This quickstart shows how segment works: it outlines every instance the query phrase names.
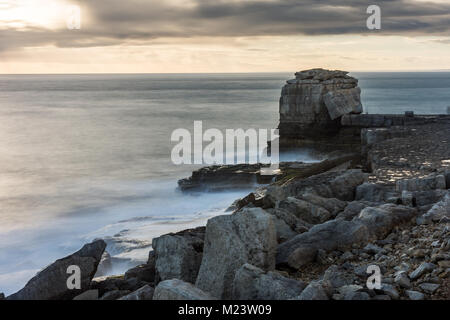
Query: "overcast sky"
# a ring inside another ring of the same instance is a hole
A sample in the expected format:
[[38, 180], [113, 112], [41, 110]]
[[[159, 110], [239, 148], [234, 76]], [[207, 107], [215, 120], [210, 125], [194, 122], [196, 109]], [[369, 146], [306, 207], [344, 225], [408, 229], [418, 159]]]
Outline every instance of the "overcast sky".
[[[0, 73], [68, 73], [101, 72], [270, 72], [278, 71], [291, 72], [314, 67], [321, 67], [354, 71], [420, 70], [439, 70], [450, 69], [450, 0], [385, 0], [381, 1], [347, 0], [122, 0], [0, 0]], [[368, 30], [366, 26], [367, 7], [372, 4], [378, 5], [382, 12], [382, 30]], [[71, 30], [67, 28], [71, 5], [81, 8], [81, 30]]]

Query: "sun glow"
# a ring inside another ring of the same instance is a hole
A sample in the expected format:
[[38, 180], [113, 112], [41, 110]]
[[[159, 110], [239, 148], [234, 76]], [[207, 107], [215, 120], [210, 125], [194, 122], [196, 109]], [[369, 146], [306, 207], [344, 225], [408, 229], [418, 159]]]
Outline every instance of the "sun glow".
[[63, 0], [42, 0], [38, 1], [32, 0], [0, 0], [0, 28], [5, 28], [24, 29], [32, 27], [36, 27], [54, 29], [64, 28], [70, 6], [70, 2]]

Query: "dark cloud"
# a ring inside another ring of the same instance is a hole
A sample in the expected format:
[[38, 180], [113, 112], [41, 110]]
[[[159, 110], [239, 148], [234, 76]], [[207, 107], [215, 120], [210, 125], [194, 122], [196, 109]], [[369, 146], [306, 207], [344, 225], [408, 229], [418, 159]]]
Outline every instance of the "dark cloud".
[[[338, 34], [391, 35], [450, 35], [450, 3], [421, 3], [409, 0], [386, 0], [378, 1], [344, 0], [340, 1], [330, 0], [282, 0], [276, 1], [258, 0], [234, 1], [212, 0], [193, 0], [192, 5], [181, 6], [158, 0], [109, 0], [105, 1], [77, 0], [83, 12], [89, 14], [90, 22], [83, 25], [82, 30], [74, 31], [65, 30], [53, 31], [34, 29], [27, 31], [0, 30], [0, 50], [13, 47], [30, 46], [41, 44], [52, 44], [62, 47], [102, 46], [127, 43], [131, 41], [148, 44], [155, 38], [179, 37], [186, 38], [205, 36], [235, 37], [241, 36], [294, 35], [334, 35]], [[382, 31], [369, 31], [366, 27], [367, 7], [372, 4], [378, 4], [382, 10]]]

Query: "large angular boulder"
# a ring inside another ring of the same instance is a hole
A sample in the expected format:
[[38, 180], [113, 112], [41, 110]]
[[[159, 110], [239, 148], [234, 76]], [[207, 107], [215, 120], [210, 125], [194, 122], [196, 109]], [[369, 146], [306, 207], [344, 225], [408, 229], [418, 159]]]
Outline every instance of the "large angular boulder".
[[386, 204], [378, 207], [368, 207], [362, 210], [359, 214], [350, 221], [339, 219], [332, 220], [325, 223], [314, 226], [307, 232], [299, 235], [279, 245], [277, 251], [277, 265], [288, 266], [297, 269], [315, 260], [318, 250], [320, 249], [326, 252], [337, 250], [344, 251], [352, 247], [353, 244], [360, 245], [365, 244], [369, 241], [377, 239], [383, 239], [391, 232], [394, 227], [411, 221], [417, 214], [417, 210], [414, 208], [390, 204]]
[[443, 199], [435, 204], [428, 212], [418, 219], [418, 222], [424, 224], [424, 223], [437, 222], [444, 218], [450, 218], [450, 191], [447, 191], [447, 193]]
[[191, 284], [177, 279], [173, 279], [171, 280], [167, 280], [160, 282], [154, 291], [153, 300], [214, 300], [214, 297], [203, 291]]
[[196, 283], [197, 287], [209, 293], [218, 298], [229, 299], [232, 295], [232, 285], [236, 271], [245, 263], [249, 263], [264, 270], [272, 270], [275, 266], [275, 257], [277, 242], [277, 237], [275, 224], [272, 216], [260, 208], [245, 208], [233, 214], [215, 217], [209, 220], [206, 227], [205, 243], [203, 257]]
[[313, 224], [320, 224], [332, 218], [332, 214], [324, 208], [310, 203], [310, 202], [292, 197], [290, 197], [283, 201], [278, 204], [278, 208], [292, 213], [300, 219], [308, 223]]
[[423, 178], [404, 179], [396, 182], [396, 189], [398, 192], [407, 191], [423, 191], [439, 189], [446, 189], [446, 179], [444, 175], [435, 175]]
[[358, 87], [354, 88], [348, 89], [341, 89], [333, 91], [330, 91], [323, 96], [324, 102], [326, 106], [331, 119], [332, 120], [336, 119], [344, 115], [349, 114], [358, 114], [362, 113], [363, 109], [360, 96], [361, 94], [361, 89]]
[[288, 241], [283, 243], [278, 246], [276, 259], [277, 265], [286, 265], [297, 269], [315, 260], [318, 250], [321, 249], [326, 251], [341, 250], [343, 251], [351, 247], [353, 243], [365, 243], [368, 239], [368, 231], [366, 226], [360, 222], [341, 220], [332, 220], [322, 224], [314, 226], [307, 232], [299, 235]]
[[363, 223], [367, 227], [370, 236], [370, 240], [379, 239], [383, 239], [391, 232], [394, 227], [410, 221], [418, 214], [417, 210], [413, 208], [399, 205], [390, 204], [386, 204], [378, 207], [368, 207], [362, 210], [358, 216], [353, 219], [354, 221]]
[[173, 234], [169, 234], [153, 239], [152, 244], [155, 255], [155, 264], [158, 280], [179, 279], [187, 282], [194, 283], [197, 277], [203, 254], [203, 249], [205, 230], [204, 226], [196, 229], [187, 230]]
[[277, 201], [281, 201], [291, 197], [301, 198], [306, 194], [314, 194], [323, 198], [336, 198], [342, 201], [354, 201], [357, 187], [367, 181], [369, 175], [358, 169], [349, 170], [333, 172], [327, 172], [311, 176], [307, 178], [290, 181], [281, 185], [272, 185], [268, 187], [264, 199], [265, 204], [267, 207], [274, 206]]
[[[27, 283], [23, 289], [8, 297], [9, 300], [53, 300], [72, 299], [76, 296], [89, 289], [90, 284], [96, 272], [103, 253], [106, 247], [106, 243], [102, 240], [98, 240], [84, 246], [78, 251], [73, 254], [58, 260], [40, 272]], [[68, 273], [69, 266], [77, 266], [80, 270], [80, 281], [81, 289], [68, 289], [67, 282], [72, 273]]]
[[238, 300], [288, 300], [296, 297], [301, 294], [306, 285], [305, 283], [293, 279], [287, 278], [276, 272], [266, 272], [261, 269], [249, 264], [244, 264], [236, 273], [233, 283], [233, 299]]

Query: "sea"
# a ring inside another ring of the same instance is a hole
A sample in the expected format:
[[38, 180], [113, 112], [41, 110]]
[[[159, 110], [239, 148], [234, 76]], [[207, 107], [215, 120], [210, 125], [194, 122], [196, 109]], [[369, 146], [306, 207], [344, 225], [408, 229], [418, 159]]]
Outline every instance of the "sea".
[[[202, 121], [204, 129], [275, 129], [278, 124], [278, 105], [281, 89], [286, 80], [294, 78], [293, 73], [253, 73], [249, 74], [84, 74], [50, 75], [0, 75], [0, 291], [8, 295], [20, 289], [40, 270], [54, 261], [79, 249], [84, 244], [98, 238], [106, 239], [114, 264], [110, 274], [120, 274], [130, 267], [146, 262], [152, 238], [168, 233], [202, 225], [211, 217], [222, 214], [233, 201], [250, 193], [250, 189], [216, 192], [181, 193], [177, 188], [177, 179], [188, 177], [200, 165], [174, 165], [171, 159], [171, 152], [175, 144], [171, 139], [172, 132], [180, 127], [193, 133], [194, 121]], [[413, 72], [407, 73], [352, 73], [360, 82], [365, 113], [400, 114], [410, 110], [418, 114], [445, 114], [450, 103], [450, 72]], [[281, 156], [281, 160], [294, 160], [308, 162], [319, 161], [310, 150], [295, 150]]]

